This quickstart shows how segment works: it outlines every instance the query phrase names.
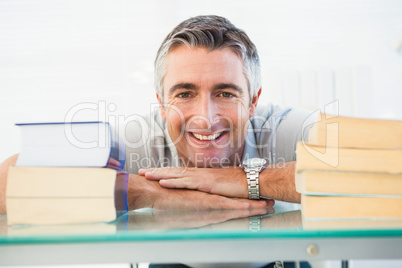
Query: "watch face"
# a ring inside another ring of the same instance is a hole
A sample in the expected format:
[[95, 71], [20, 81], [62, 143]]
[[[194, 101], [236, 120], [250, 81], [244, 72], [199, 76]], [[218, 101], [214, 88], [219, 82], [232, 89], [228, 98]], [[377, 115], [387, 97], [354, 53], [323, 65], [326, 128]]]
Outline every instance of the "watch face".
[[248, 159], [243, 162], [243, 165], [245, 165], [250, 168], [253, 167], [259, 167], [264, 165], [265, 163], [266, 165], [266, 161], [265, 159], [257, 158], [250, 158], [252, 159]]

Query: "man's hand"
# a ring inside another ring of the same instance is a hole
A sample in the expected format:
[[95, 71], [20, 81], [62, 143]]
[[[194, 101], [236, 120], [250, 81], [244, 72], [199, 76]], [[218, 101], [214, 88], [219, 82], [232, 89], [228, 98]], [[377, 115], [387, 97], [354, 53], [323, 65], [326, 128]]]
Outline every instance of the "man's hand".
[[153, 168], [145, 170], [139, 170], [139, 174], [144, 176], [149, 180], [159, 181], [160, 185], [166, 188], [183, 188], [197, 190], [204, 192], [231, 197], [248, 199], [248, 192], [246, 176], [243, 170], [239, 167], [231, 167], [215, 169], [213, 168], [190, 168], [178, 167], [172, 168]]
[[206, 209], [242, 209], [257, 208], [272, 207], [274, 204], [274, 200], [249, 200], [245, 198], [231, 198], [199, 191], [184, 189], [168, 189], [163, 187], [156, 181], [148, 180], [143, 176], [132, 174], [129, 175], [128, 196], [129, 210], [147, 207], [157, 209], [193, 209], [197, 210]]
[[[139, 174], [146, 177], [149, 181], [159, 181], [159, 184], [165, 188], [188, 189], [198, 190], [203, 192], [235, 198], [239, 198], [248, 199], [248, 191], [246, 175], [240, 167], [215, 168], [192, 168], [178, 167], [176, 168], [155, 168], [139, 170]], [[300, 203], [300, 194], [295, 191], [295, 162], [285, 162], [281, 163], [268, 165], [266, 169], [261, 172], [259, 177], [260, 195], [265, 197], [288, 202]]]
[[10, 166], [15, 165], [16, 162], [18, 158], [18, 155], [13, 155], [2, 163], [0, 163], [0, 214], [6, 214], [6, 188], [8, 172]]

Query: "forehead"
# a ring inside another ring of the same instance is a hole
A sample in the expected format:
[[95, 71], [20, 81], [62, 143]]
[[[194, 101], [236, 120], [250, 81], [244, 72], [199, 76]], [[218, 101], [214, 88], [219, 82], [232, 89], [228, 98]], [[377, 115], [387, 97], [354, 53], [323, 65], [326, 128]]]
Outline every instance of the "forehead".
[[192, 61], [203, 62], [207, 59], [216, 63], [229, 63], [234, 64], [234, 63], [242, 65], [242, 60], [240, 56], [236, 52], [229, 48], [216, 49], [212, 50], [202, 47], [189, 47], [184, 45], [180, 45], [175, 47], [170, 50], [167, 56], [167, 62], [173, 64], [181, 63], [185, 63], [190, 60]]
[[235, 83], [242, 87], [248, 84], [243, 71], [243, 61], [235, 52], [228, 48], [210, 51], [204, 48], [190, 48], [183, 45], [173, 48], [168, 54], [166, 62], [166, 72], [163, 83], [165, 88], [170, 88], [174, 83], [183, 82], [207, 85], [212, 83]]

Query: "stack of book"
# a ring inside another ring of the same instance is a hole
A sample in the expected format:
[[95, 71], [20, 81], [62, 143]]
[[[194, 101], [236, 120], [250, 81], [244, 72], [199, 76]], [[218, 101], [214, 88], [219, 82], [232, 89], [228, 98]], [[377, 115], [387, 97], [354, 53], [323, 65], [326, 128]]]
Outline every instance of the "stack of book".
[[308, 143], [300, 142], [297, 146], [296, 183], [296, 189], [302, 196], [302, 212], [304, 220], [318, 220], [383, 219], [402, 219], [402, 121], [350, 118], [320, 114], [320, 119], [310, 128]]
[[128, 210], [127, 197], [128, 174], [123, 171], [125, 155], [124, 144], [118, 139], [108, 123], [98, 122], [81, 122], [77, 123], [50, 123], [18, 124], [21, 128], [22, 146], [16, 165], [10, 168], [7, 179], [6, 198], [7, 219], [8, 225], [35, 224], [60, 224], [106, 222], [112, 221]]

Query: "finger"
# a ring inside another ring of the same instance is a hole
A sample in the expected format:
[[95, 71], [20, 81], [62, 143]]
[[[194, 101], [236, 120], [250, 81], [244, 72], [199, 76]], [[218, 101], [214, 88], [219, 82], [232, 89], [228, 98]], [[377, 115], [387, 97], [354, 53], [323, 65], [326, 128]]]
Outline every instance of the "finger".
[[257, 201], [259, 205], [260, 204], [266, 207], [273, 207], [275, 203], [275, 200], [271, 199], [261, 199], [257, 200], [248, 200], [252, 203], [250, 204], [256, 204]]
[[176, 188], [184, 189], [182, 188], [191, 189], [199, 189], [199, 184], [198, 180], [194, 178], [192, 179], [185, 177], [186, 178], [170, 179], [160, 179], [159, 182], [162, 187], [167, 188]]
[[154, 173], [158, 171], [159, 169], [163, 169], [161, 168], [148, 168], [146, 169], [139, 169], [138, 171], [138, 175], [145, 176], [146, 173]]
[[138, 175], [143, 176], [144, 176], [146, 171], [148, 170], [146, 169], [139, 169], [138, 171]]
[[262, 201], [266, 201], [268, 207], [271, 207], [275, 205], [275, 200], [273, 199], [261, 199]]
[[[264, 208], [268, 207], [266, 202], [264, 201], [255, 200], [241, 199], [234, 199], [223, 197], [221, 197], [225, 199], [225, 207], [222, 208], [233, 209], [241, 209], [260, 208]], [[215, 208], [220, 208], [218, 207], [212, 207]], [[215, 203], [212, 205], [215, 206]]]
[[[170, 196], [168, 195], [164, 198], [159, 199], [154, 202], [153, 207], [155, 209], [187, 209], [194, 210], [217, 209], [248, 209], [251, 207], [265, 208], [265, 204], [256, 204], [252, 205], [255, 201], [250, 202], [249, 200], [243, 199], [245, 200], [239, 199], [229, 198], [222, 196], [209, 194], [197, 191], [187, 190], [180, 191], [181, 192], [172, 192], [178, 194]], [[173, 190], [176, 191], [180, 190]]]
[[241, 199], [237, 199], [243, 202], [245, 202], [249, 204], [249, 208], [266, 208], [273, 207], [273, 206], [275, 203], [276, 202], [272, 199], [261, 199], [257, 200]]
[[187, 170], [183, 168], [179, 167], [180, 168], [158, 168], [143, 170], [139, 170], [139, 175], [145, 176], [147, 179], [154, 180], [166, 179], [175, 178], [179, 178], [184, 176], [187, 174]]
[[170, 173], [161, 171], [157, 172], [151, 171], [146, 171], [144, 174], [145, 178], [149, 180], [160, 180], [165, 179], [163, 180], [171, 179], [175, 179], [179, 177], [175, 176], [173, 176], [168, 174]]
[[207, 207], [205, 208], [214, 209], [248, 209], [250, 208], [250, 204], [249, 202], [240, 200], [227, 198], [222, 196], [216, 196], [216, 198], [211, 198], [208, 200]]
[[249, 204], [250, 204], [250, 208], [255, 208], [268, 207], [272, 207], [272, 205], [265, 200], [248, 200]]

